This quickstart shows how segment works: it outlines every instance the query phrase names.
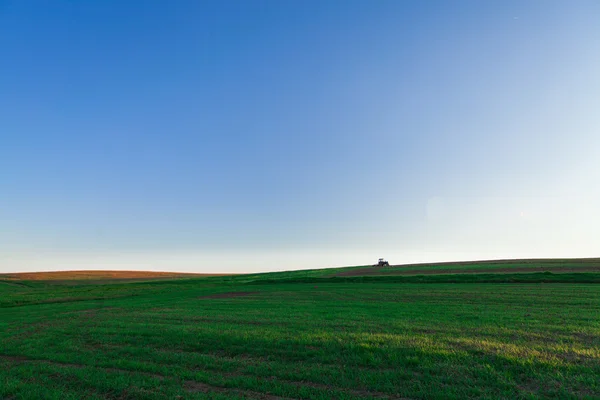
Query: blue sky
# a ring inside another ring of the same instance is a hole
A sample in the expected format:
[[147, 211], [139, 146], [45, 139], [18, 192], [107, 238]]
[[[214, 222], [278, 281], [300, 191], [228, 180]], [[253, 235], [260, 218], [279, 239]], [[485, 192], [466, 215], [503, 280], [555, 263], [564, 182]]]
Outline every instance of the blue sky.
[[0, 1], [0, 271], [83, 268], [112, 268], [211, 271], [246, 271], [365, 264], [386, 256], [392, 263], [483, 258], [600, 256], [600, 160], [600, 3], [593, 1], [428, 1], [176, 1], [28, 2]]

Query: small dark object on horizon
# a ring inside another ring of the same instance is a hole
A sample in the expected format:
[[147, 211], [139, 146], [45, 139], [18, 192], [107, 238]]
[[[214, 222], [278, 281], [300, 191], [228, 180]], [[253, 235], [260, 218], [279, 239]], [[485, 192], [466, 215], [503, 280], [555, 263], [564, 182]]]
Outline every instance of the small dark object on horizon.
[[384, 260], [385, 259], [381, 258], [378, 260], [378, 264], [374, 265], [377, 266], [381, 267], [384, 266], [389, 266], [389, 262]]

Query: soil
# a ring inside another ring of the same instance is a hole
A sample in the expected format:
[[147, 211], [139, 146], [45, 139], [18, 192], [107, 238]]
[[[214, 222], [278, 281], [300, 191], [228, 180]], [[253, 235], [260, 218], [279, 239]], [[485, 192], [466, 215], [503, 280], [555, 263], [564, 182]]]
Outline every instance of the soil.
[[110, 280], [157, 279], [180, 278], [209, 277], [207, 276], [225, 276], [233, 274], [210, 274], [188, 273], [166, 272], [140, 271], [132, 271], [86, 270], [78, 271], [63, 271], [35, 272], [0, 274], [0, 279], [13, 280], [49, 280], [53, 281], [76, 280], [99, 280], [97, 279]]

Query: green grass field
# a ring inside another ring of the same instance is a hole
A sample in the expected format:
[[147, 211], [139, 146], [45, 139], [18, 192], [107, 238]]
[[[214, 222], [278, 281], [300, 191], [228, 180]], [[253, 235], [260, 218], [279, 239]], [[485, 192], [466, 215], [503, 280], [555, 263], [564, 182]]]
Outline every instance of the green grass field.
[[[489, 263], [445, 266], [450, 270], [481, 268], [481, 273], [386, 276], [384, 270], [367, 276], [344, 276], [345, 271], [366, 269], [336, 269], [140, 282], [19, 281], [0, 278], [0, 399], [435, 399], [600, 399], [600, 284], [600, 273], [553, 270], [557, 260], [505, 261], [503, 267], [530, 265], [533, 272], [489, 272]], [[562, 260], [570, 265], [592, 267], [592, 260]], [[445, 269], [440, 264], [418, 268]]]

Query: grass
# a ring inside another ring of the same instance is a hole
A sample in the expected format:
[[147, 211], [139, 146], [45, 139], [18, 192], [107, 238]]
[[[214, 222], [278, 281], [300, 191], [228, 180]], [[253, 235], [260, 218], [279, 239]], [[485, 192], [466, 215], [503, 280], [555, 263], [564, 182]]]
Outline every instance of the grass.
[[[593, 273], [549, 274], [545, 273], [340, 277], [340, 269], [223, 277], [88, 284], [35, 281], [0, 281], [0, 399], [233, 399], [237, 398], [266, 399], [473, 399], [600, 398], [600, 288]], [[485, 283], [489, 276], [501, 276], [503, 283]], [[523, 283], [510, 283], [506, 278], [522, 279]], [[576, 278], [563, 284], [567, 276]]]
[[370, 282], [393, 283], [600, 283], [600, 273], [562, 273], [556, 274], [549, 272], [542, 273], [500, 273], [496, 274], [490, 273], [470, 274], [472, 273], [454, 274], [426, 275], [390, 276], [368, 276], [360, 276], [340, 277], [336, 276], [319, 278], [313, 277], [278, 279], [257, 279], [249, 283], [255, 284], [282, 283], [337, 283], [348, 282], [357, 283]]

